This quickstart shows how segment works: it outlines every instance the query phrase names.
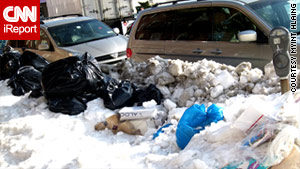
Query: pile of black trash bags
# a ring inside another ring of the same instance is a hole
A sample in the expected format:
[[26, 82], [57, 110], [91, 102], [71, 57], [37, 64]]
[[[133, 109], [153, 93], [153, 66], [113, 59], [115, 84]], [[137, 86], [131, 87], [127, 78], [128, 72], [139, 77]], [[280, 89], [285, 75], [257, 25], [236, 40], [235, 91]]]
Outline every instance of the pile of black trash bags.
[[12, 94], [18, 96], [23, 95], [28, 92], [32, 90], [30, 96], [36, 98], [42, 96], [42, 88], [41, 84], [42, 72], [45, 67], [49, 64], [47, 60], [40, 56], [32, 52], [28, 51], [24, 51], [22, 55], [16, 51], [9, 51], [0, 56], [0, 80], [9, 79], [8, 86], [12, 87]]
[[144, 88], [139, 88], [129, 81], [122, 81], [114, 79], [104, 73], [96, 66], [95, 59], [86, 53], [81, 57], [70, 57], [49, 63], [42, 57], [30, 51], [24, 51], [22, 55], [17, 52], [9, 51], [0, 56], [0, 80], [8, 79], [8, 86], [12, 87], [12, 94], [19, 96], [31, 91], [30, 97], [36, 97], [45, 96], [49, 109], [54, 112], [58, 112], [71, 115], [76, 115], [84, 111], [87, 107], [87, 102], [99, 97], [103, 99], [105, 107], [113, 110], [128, 106], [132, 106], [134, 105], [141, 106], [143, 102], [152, 100], [153, 98], [159, 105], [163, 97], [160, 91], [152, 84]]

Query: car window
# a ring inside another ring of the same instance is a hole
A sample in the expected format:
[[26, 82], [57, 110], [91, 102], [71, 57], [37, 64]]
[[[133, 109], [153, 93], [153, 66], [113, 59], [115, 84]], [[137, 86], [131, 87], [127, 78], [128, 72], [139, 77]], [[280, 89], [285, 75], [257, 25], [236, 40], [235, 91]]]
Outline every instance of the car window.
[[171, 40], [172, 38], [172, 21], [174, 17], [174, 12], [170, 11], [172, 12], [163, 12], [151, 14], [143, 16], [141, 20], [137, 29], [135, 38], [139, 40]]
[[[37, 49], [37, 44], [35, 40], [25, 40], [25, 48], [28, 49]], [[20, 45], [19, 47], [21, 47]]]
[[175, 11], [174, 24], [174, 36], [173, 40], [191, 40], [206, 41], [211, 40], [212, 35], [212, 25], [210, 19], [211, 21], [210, 8], [197, 8], [187, 9], [177, 10]]
[[252, 3], [248, 4], [250, 8], [252, 8], [255, 13], [259, 15], [262, 19], [268, 23], [270, 27], [283, 26], [290, 30], [288, 31], [295, 32], [300, 32], [300, 24], [299, 20], [300, 16], [299, 12], [300, 8], [300, 3], [296, 1], [292, 2], [297, 4], [297, 29], [291, 29], [290, 24], [291, 23], [290, 19], [291, 15], [291, 9], [290, 2], [287, 0], [263, 0], [259, 1], [253, 1]]
[[141, 20], [137, 29], [135, 38], [139, 40], [190, 40], [207, 41], [211, 38], [212, 30], [212, 26], [210, 20], [211, 17], [210, 12], [210, 8], [192, 8], [190, 9], [185, 9], [156, 13], [143, 16]]
[[242, 31], [249, 30], [253, 30], [257, 32], [257, 36], [258, 38], [257, 42], [263, 43], [267, 43], [267, 38], [263, 33], [250, 19], [240, 12], [235, 9], [231, 8], [223, 7], [216, 7], [215, 9], [214, 7], [213, 24], [213, 32], [212, 41], [216, 41], [239, 42], [238, 37], [238, 33]]
[[37, 40], [33, 43], [35, 43], [35, 47], [38, 51], [38, 45], [43, 44], [47, 44], [49, 47], [49, 51], [51, 46], [50, 40], [45, 31], [41, 29], [40, 32], [40, 40]]
[[48, 28], [49, 32], [57, 45], [61, 47], [71, 46], [96, 40], [111, 37], [116, 35], [111, 28], [106, 25], [103, 23], [97, 20], [87, 20], [89, 21], [84, 21], [67, 24], [57, 26]]

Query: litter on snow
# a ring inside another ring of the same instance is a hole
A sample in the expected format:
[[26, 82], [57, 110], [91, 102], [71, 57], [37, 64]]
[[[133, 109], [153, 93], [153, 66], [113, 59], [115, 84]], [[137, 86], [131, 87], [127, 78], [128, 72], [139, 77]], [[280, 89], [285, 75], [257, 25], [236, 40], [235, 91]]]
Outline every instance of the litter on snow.
[[[7, 66], [15, 74], [1, 68], [0, 95], [0, 168], [135, 168], [148, 168], [163, 169], [167, 168], [198, 169], [222, 168], [226, 169], [249, 168], [299, 168], [300, 146], [299, 124], [300, 126], [300, 92], [280, 94], [279, 79], [276, 75], [271, 63], [266, 66], [264, 71], [251, 67], [251, 63], [243, 63], [236, 67], [220, 64], [212, 61], [204, 60], [192, 63], [179, 60], [168, 60], [158, 57], [152, 58], [147, 62], [137, 63], [130, 61], [125, 61], [117, 65], [97, 65], [90, 61], [87, 55], [80, 59], [60, 60], [61, 67], [59, 76], [68, 71], [75, 74], [63, 78], [77, 78], [74, 82], [79, 83], [70, 88], [65, 88], [72, 79], [59, 81], [54, 79], [60, 79], [50, 70], [51, 64], [45, 63], [43, 67], [37, 67], [33, 64], [18, 61], [21, 56], [17, 55], [5, 56], [13, 61]], [[17, 95], [13, 94], [22, 78], [27, 76], [26, 71], [41, 72], [42, 78], [38, 75], [26, 79], [32, 79], [30, 84], [34, 84], [35, 80], [41, 78], [42, 86], [22, 84], [24, 93]], [[63, 109], [66, 104], [76, 109], [76, 113], [66, 113], [61, 109], [56, 113], [51, 112], [51, 105], [54, 109], [60, 105]], [[30, 97], [36, 89], [41, 91], [42, 96]], [[80, 110], [75, 107], [80, 103], [85, 103]], [[124, 99], [118, 100], [118, 94], [124, 95]], [[49, 103], [49, 98], [53, 98], [55, 102]], [[63, 89], [54, 94], [59, 87]], [[42, 77], [48, 73], [52, 76]], [[136, 98], [129, 101], [125, 98]], [[26, 86], [33, 86], [29, 90]], [[1, 65], [8, 62], [4, 60]], [[97, 97], [91, 95], [97, 93]], [[18, 68], [12, 66], [17, 64]], [[59, 101], [55, 99], [64, 99]]]

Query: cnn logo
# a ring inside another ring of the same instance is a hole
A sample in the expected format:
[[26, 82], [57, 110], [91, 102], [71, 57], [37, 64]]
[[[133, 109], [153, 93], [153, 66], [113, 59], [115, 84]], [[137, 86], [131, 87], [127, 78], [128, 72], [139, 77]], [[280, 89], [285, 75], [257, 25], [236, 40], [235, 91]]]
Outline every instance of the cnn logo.
[[[31, 10], [30, 10], [28, 6], [23, 7], [23, 11], [19, 6], [13, 7], [14, 6], [9, 6], [4, 9], [3, 14], [4, 19], [9, 22], [19, 22], [19, 18], [20, 19], [24, 22], [27, 22], [29, 18], [31, 21], [32, 22], [36, 22], [37, 20], [37, 7], [35, 6], [33, 6]], [[12, 17], [8, 16], [9, 12], [14, 12], [14, 16]]]

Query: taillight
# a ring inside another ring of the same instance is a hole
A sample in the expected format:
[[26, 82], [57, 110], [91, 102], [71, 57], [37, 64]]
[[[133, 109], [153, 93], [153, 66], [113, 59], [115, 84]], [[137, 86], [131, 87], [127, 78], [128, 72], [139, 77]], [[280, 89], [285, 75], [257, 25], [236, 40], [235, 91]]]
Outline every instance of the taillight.
[[132, 50], [129, 48], [126, 49], [126, 54], [127, 58], [131, 58], [132, 54]]

